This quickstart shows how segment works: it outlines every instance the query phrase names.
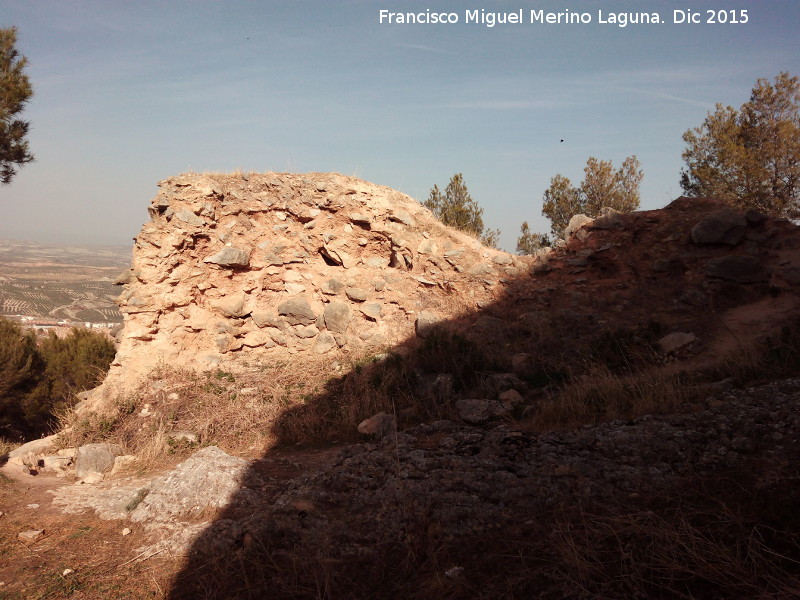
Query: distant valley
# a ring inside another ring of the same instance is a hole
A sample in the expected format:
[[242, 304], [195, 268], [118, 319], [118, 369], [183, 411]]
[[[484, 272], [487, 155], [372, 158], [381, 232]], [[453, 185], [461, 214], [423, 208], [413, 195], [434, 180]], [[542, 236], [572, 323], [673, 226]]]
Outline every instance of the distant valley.
[[122, 270], [129, 267], [131, 248], [122, 246], [54, 245], [0, 238], [0, 315], [19, 318], [27, 326], [84, 325], [88, 322], [94, 326], [121, 323], [122, 319], [114, 300], [119, 294], [119, 288], [112, 284]]

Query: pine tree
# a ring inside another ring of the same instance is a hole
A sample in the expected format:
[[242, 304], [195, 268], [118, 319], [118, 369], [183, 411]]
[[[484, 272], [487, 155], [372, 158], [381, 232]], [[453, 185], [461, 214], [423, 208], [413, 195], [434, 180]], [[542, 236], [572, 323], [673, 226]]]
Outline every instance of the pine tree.
[[46, 365], [44, 373], [48, 383], [50, 399], [54, 403], [71, 404], [73, 398], [76, 393], [94, 387], [102, 381], [115, 355], [115, 347], [111, 340], [99, 333], [84, 328], [73, 328], [68, 336], [59, 339], [53, 332], [40, 344], [39, 351]]
[[521, 227], [521, 233], [517, 240], [516, 251], [518, 255], [531, 255], [541, 248], [550, 246], [551, 244], [547, 234], [536, 233], [532, 233], [526, 220]]
[[484, 245], [496, 247], [499, 240], [500, 230], [484, 230], [484, 225], [482, 217], [483, 210], [470, 195], [461, 173], [457, 173], [451, 179], [443, 194], [436, 185], [432, 188], [428, 199], [423, 204], [444, 224], [479, 237]]
[[12, 321], [0, 317], [0, 437], [8, 432], [34, 434], [44, 431], [53, 419], [54, 410], [61, 406], [72, 406], [76, 393], [94, 387], [102, 381], [115, 355], [114, 343], [102, 334], [87, 329], [75, 328], [64, 338], [58, 338], [53, 332], [37, 346], [34, 336]]
[[15, 47], [17, 30], [14, 27], [0, 30], [0, 184], [9, 184], [17, 172], [17, 167], [33, 161], [35, 157], [30, 153], [26, 137], [29, 130], [29, 123], [16, 118], [32, 95], [32, 88], [24, 70], [27, 60], [24, 56], [20, 56]]
[[701, 126], [685, 132], [683, 138], [687, 145], [682, 155], [687, 167], [681, 172], [681, 186], [689, 196], [715, 196], [741, 208], [752, 208], [773, 216], [795, 218], [800, 217], [800, 79], [782, 71], [773, 83], [760, 78], [752, 90], [750, 100], [741, 106], [740, 110], [718, 104], [714, 113], [709, 113]]
[[7, 319], [0, 317], [0, 436], [15, 437], [27, 429], [23, 407], [27, 396], [39, 382], [43, 365], [36, 348], [36, 343], [33, 335], [23, 333], [19, 325]]
[[583, 212], [585, 206], [579, 189], [572, 186], [571, 181], [562, 175], [558, 174], [550, 180], [550, 187], [544, 192], [542, 214], [551, 221], [551, 232], [554, 239], [563, 239], [563, 233], [572, 216]]
[[573, 187], [569, 179], [559, 174], [551, 179], [550, 187], [544, 192], [542, 214], [551, 220], [551, 232], [554, 239], [563, 239], [564, 230], [572, 217], [577, 214], [585, 214], [590, 217], [597, 217], [603, 207], [609, 207], [621, 212], [629, 212], [637, 209], [640, 202], [639, 186], [644, 176], [638, 160], [635, 155], [626, 158], [621, 168], [615, 172], [612, 161], [605, 161], [590, 157], [584, 169], [584, 179], [580, 187]]

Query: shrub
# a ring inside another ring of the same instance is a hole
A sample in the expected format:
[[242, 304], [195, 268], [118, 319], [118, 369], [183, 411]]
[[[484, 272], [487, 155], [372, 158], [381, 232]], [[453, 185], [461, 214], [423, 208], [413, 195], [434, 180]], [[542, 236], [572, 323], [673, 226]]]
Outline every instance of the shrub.
[[84, 329], [74, 328], [66, 338], [60, 339], [53, 332], [37, 347], [33, 334], [23, 332], [20, 326], [6, 319], [0, 318], [0, 427], [4, 430], [3, 434], [15, 436], [40, 434], [52, 422], [54, 410], [61, 406], [71, 406], [76, 393], [94, 387], [102, 381], [115, 354], [114, 343], [101, 334]]
[[42, 368], [42, 362], [37, 350], [34, 335], [24, 333], [19, 325], [6, 319], [0, 318], [0, 429], [4, 435], [17, 438], [24, 428], [23, 408], [24, 398], [37, 386]]

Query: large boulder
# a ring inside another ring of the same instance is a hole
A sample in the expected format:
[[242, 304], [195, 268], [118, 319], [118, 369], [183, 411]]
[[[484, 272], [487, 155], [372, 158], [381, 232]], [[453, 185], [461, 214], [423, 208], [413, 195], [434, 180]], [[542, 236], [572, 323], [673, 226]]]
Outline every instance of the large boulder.
[[97, 473], [101, 474], [109, 471], [113, 468], [116, 457], [124, 454], [122, 447], [116, 444], [104, 443], [95, 443], [91, 444], [87, 444], [78, 448], [75, 464], [76, 477], [83, 479], [93, 473]]
[[296, 296], [288, 299], [278, 306], [278, 314], [285, 317], [288, 322], [293, 325], [308, 325], [316, 321], [317, 316], [305, 298], [300, 296]]
[[165, 521], [177, 516], [200, 515], [209, 508], [221, 508], [227, 506], [235, 499], [244, 500], [243, 480], [247, 479], [252, 484], [256, 483], [257, 476], [251, 471], [249, 463], [243, 459], [231, 456], [214, 446], [209, 446], [199, 451], [168, 473], [152, 481], [148, 487], [138, 492], [137, 496], [139, 500], [129, 516], [133, 522]]
[[12, 458], [21, 457], [30, 454], [41, 454], [52, 447], [55, 443], [57, 439], [57, 433], [43, 438], [28, 442], [9, 452], [7, 457]]
[[746, 233], [747, 221], [741, 214], [731, 209], [723, 209], [699, 221], [691, 230], [692, 241], [697, 245], [724, 244], [734, 246], [740, 243]]
[[580, 241], [584, 239], [588, 236], [588, 232], [584, 229], [593, 223], [593, 219], [583, 214], [579, 214], [572, 217], [564, 231], [566, 240], [573, 236], [577, 237]]
[[379, 439], [396, 432], [396, 419], [394, 415], [381, 412], [371, 417], [364, 420], [358, 425], [358, 432], [367, 435], [372, 435]]
[[249, 263], [249, 254], [247, 251], [233, 247], [225, 247], [220, 251], [204, 259], [204, 262], [214, 264], [225, 267], [247, 267]]
[[760, 260], [754, 256], [744, 255], [734, 255], [714, 258], [706, 263], [706, 272], [709, 277], [737, 283], [758, 283], [767, 280], [767, 274]]

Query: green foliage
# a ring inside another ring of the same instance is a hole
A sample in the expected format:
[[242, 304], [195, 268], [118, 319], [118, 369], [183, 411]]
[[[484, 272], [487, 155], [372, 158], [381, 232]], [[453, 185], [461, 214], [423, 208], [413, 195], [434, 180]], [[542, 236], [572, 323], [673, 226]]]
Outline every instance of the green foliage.
[[98, 385], [105, 375], [115, 354], [114, 344], [103, 335], [86, 329], [74, 328], [67, 337], [60, 339], [53, 333], [43, 340], [38, 347], [32, 334], [23, 332], [18, 325], [8, 320], [0, 318], [0, 426], [8, 431], [33, 433], [42, 431], [51, 419], [55, 408], [72, 404], [75, 394]]
[[590, 217], [597, 217], [603, 207], [609, 207], [621, 212], [629, 212], [637, 209], [640, 201], [639, 187], [643, 177], [639, 162], [635, 155], [626, 158], [620, 169], [615, 171], [611, 161], [605, 161], [590, 157], [584, 169], [584, 179], [579, 188], [573, 187], [569, 179], [559, 174], [551, 179], [550, 187], [544, 192], [542, 214], [551, 221], [551, 233], [554, 239], [563, 239], [564, 231], [572, 216], [583, 213]]
[[547, 234], [533, 233], [530, 230], [527, 221], [521, 225], [521, 234], [517, 240], [516, 251], [518, 255], [531, 255], [541, 248], [550, 246], [551, 242]]
[[480, 238], [483, 244], [490, 247], [496, 247], [499, 240], [500, 230], [485, 230], [482, 217], [483, 211], [471, 197], [463, 180], [463, 174], [457, 173], [451, 179], [443, 194], [436, 185], [431, 189], [429, 198], [422, 204], [427, 208], [444, 224], [466, 232]]
[[41, 358], [38, 354], [34, 337], [30, 334], [24, 334], [19, 326], [14, 322], [0, 318], [0, 432], [4, 435], [17, 432], [23, 418], [24, 402], [26, 397], [36, 387], [38, 373], [42, 370]]
[[554, 239], [563, 239], [563, 233], [571, 217], [582, 212], [584, 206], [579, 188], [573, 187], [569, 179], [559, 174], [551, 178], [550, 187], [544, 192], [542, 214], [551, 220], [551, 232]]
[[49, 395], [53, 403], [71, 404], [73, 398], [76, 393], [96, 386], [102, 381], [115, 355], [115, 348], [113, 342], [101, 334], [82, 328], [73, 328], [69, 335], [64, 338], [59, 338], [52, 332], [40, 345], [39, 351], [46, 365], [44, 373], [49, 389]]
[[602, 161], [590, 156], [584, 170], [585, 176], [581, 188], [585, 205], [584, 210], [586, 215], [593, 217], [598, 215], [603, 207], [609, 207], [621, 212], [630, 212], [636, 210], [640, 204], [639, 191], [639, 186], [643, 177], [639, 162], [635, 155], [625, 159], [620, 169], [615, 172], [611, 161]]
[[32, 95], [32, 88], [24, 70], [27, 64], [26, 57], [20, 56], [16, 48], [16, 28], [0, 29], [0, 183], [9, 184], [16, 173], [16, 167], [33, 161], [34, 157], [30, 152], [26, 138], [29, 128], [29, 123], [16, 118]]
[[701, 126], [684, 132], [683, 138], [687, 145], [682, 155], [687, 167], [681, 172], [681, 186], [689, 196], [716, 196], [746, 210], [752, 208], [773, 216], [795, 218], [800, 217], [800, 80], [782, 71], [772, 84], [766, 79], [759, 79], [752, 91], [750, 99], [738, 110], [718, 104], [714, 113], [709, 113]]
[[485, 246], [493, 248], [498, 248], [499, 240], [501, 233], [499, 229], [486, 229], [480, 237], [481, 243]]

